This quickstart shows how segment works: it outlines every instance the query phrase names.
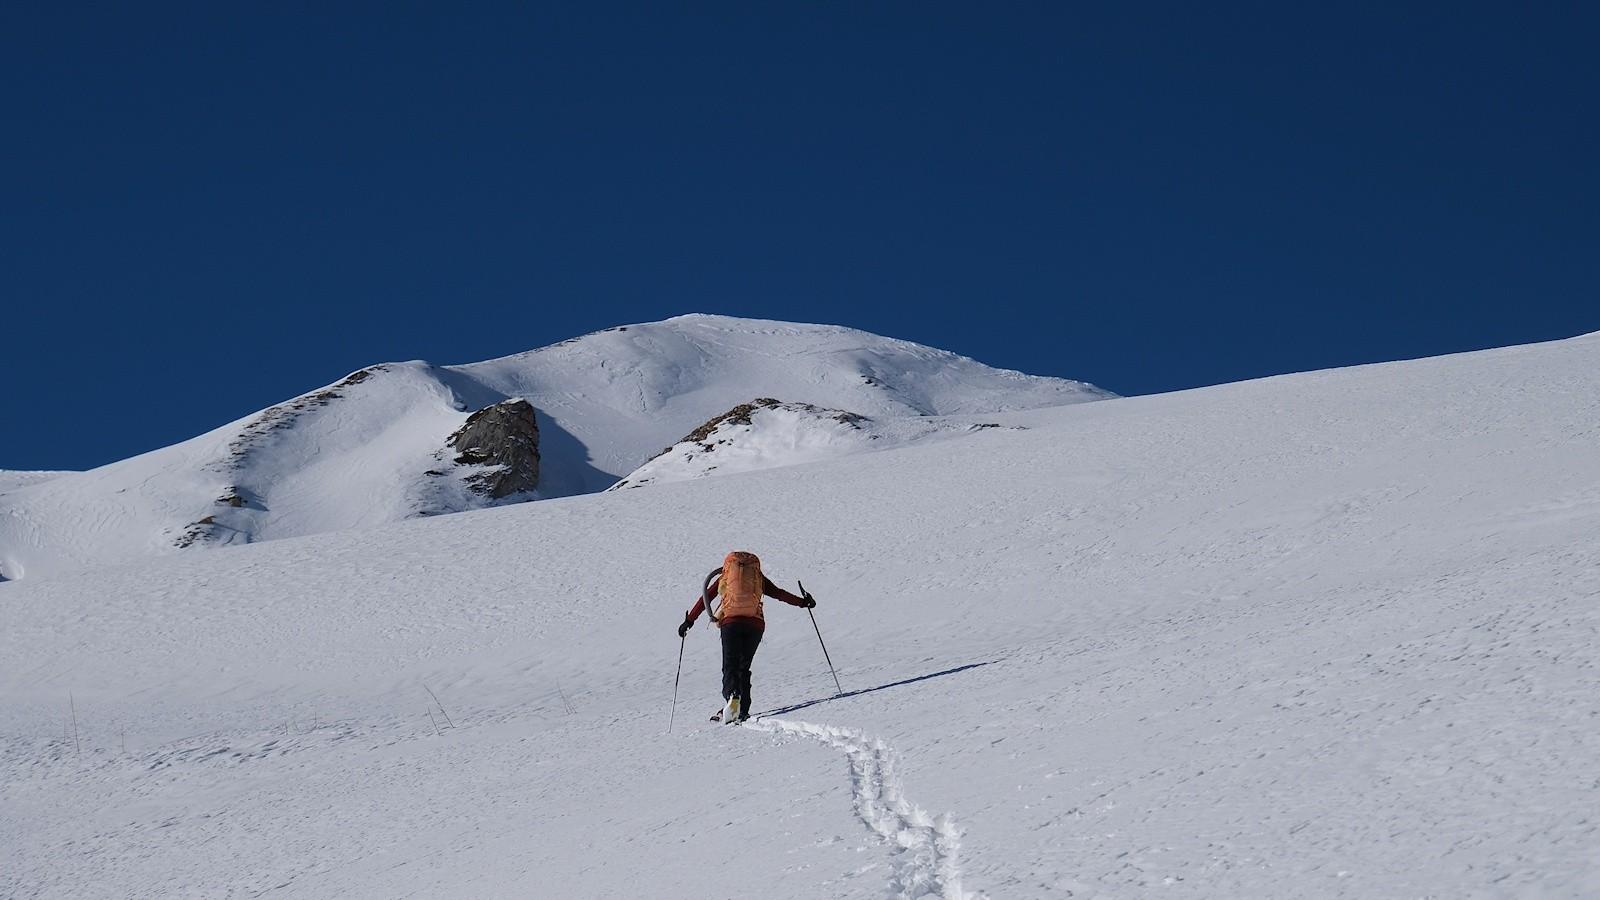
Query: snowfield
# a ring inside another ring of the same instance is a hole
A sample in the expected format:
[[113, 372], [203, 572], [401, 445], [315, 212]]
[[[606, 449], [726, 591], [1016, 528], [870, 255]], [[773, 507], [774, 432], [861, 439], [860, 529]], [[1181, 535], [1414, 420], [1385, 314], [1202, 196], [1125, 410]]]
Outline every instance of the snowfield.
[[[1547, 344], [1270, 379], [1166, 395], [985, 414], [962, 436], [815, 462], [73, 570], [0, 585], [0, 896], [15, 897], [943, 897], [1600, 897], [1600, 334]], [[716, 634], [704, 625], [673, 641], [704, 574], [730, 549], [751, 549], [781, 586], [804, 580], [844, 692], [837, 693], [807, 611], [772, 602], [755, 670], [755, 719], [744, 728], [707, 723], [719, 703]]]

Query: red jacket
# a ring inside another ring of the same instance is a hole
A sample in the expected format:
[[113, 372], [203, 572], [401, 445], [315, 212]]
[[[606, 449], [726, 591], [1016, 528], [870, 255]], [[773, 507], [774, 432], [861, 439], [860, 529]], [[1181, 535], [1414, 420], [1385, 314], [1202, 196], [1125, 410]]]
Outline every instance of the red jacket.
[[[804, 599], [778, 587], [763, 575], [763, 594], [796, 606], [805, 607]], [[708, 597], [715, 596], [720, 580], [719, 574], [710, 583], [687, 615], [687, 621], [692, 625], [704, 610]], [[743, 623], [752, 625], [764, 631], [764, 618], [760, 616], [731, 616], [719, 620], [719, 627], [731, 623]]]

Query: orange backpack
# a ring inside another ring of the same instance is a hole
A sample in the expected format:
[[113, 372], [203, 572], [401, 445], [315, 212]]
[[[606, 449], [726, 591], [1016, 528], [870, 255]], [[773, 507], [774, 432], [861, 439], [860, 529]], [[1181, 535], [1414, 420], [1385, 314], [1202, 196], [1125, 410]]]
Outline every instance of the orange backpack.
[[763, 607], [762, 602], [764, 581], [759, 560], [754, 554], [743, 551], [735, 551], [728, 554], [724, 561], [718, 588], [721, 601], [716, 618], [719, 622], [729, 617], [744, 617], [763, 618]]

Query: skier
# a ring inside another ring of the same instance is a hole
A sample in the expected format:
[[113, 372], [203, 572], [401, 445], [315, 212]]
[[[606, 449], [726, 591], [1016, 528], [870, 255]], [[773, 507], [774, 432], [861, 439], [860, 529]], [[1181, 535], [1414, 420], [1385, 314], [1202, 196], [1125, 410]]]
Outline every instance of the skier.
[[711, 616], [719, 625], [723, 655], [723, 687], [724, 709], [711, 717], [712, 721], [736, 722], [748, 719], [751, 708], [751, 663], [764, 632], [763, 594], [802, 608], [815, 607], [815, 600], [807, 593], [797, 596], [776, 586], [762, 574], [759, 559], [753, 554], [742, 550], [728, 553], [721, 568], [709, 574], [700, 598], [688, 612], [677, 631], [682, 639], [713, 598], [721, 596], [721, 605]]

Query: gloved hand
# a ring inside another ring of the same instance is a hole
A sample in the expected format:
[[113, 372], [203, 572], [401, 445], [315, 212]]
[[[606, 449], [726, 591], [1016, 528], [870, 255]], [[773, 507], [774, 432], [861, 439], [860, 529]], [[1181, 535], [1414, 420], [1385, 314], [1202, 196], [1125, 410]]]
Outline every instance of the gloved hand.
[[680, 625], [678, 628], [678, 633], [680, 638], [684, 638], [691, 626], [691, 622], [686, 618]]
[[814, 608], [816, 604], [815, 598], [807, 592], [803, 594], [803, 606], [806, 608]]

